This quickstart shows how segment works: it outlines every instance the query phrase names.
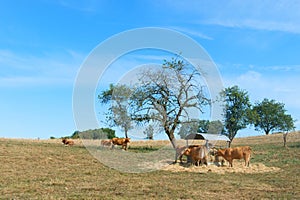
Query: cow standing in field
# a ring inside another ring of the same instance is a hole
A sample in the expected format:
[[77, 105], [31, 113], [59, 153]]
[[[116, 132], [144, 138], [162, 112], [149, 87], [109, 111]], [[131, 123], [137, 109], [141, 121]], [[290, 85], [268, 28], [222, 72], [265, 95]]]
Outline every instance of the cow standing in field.
[[177, 146], [176, 150], [175, 148], [176, 151], [174, 164], [175, 162], [176, 164], [179, 157], [180, 163], [183, 163], [182, 160], [183, 155], [188, 156], [186, 157], [190, 156], [186, 154], [189, 154], [187, 150], [186, 152], [187, 149], [195, 147], [197, 147], [200, 145], [189, 145], [191, 146], [186, 147], [188, 146]]
[[63, 138], [62, 141], [63, 144], [67, 146], [71, 146], [74, 145], [74, 141], [70, 139]]
[[115, 145], [121, 145], [122, 147], [122, 149], [127, 150], [128, 146], [128, 143], [130, 143], [130, 138], [112, 138], [111, 143], [112, 141], [112, 147], [113, 149]]
[[209, 150], [206, 146], [202, 145], [200, 146], [199, 146], [188, 148], [185, 150], [184, 155], [190, 156], [191, 158], [192, 164], [198, 166], [200, 165], [200, 163], [207, 165], [208, 164], [207, 159], [207, 155], [208, 157]]
[[229, 162], [230, 167], [233, 167], [233, 160], [236, 159], [244, 159], [245, 163], [246, 164], [244, 165], [249, 167], [250, 163], [251, 152], [251, 148], [248, 146], [241, 146], [243, 147], [228, 148], [222, 149], [218, 149], [216, 156], [221, 156], [226, 160]]

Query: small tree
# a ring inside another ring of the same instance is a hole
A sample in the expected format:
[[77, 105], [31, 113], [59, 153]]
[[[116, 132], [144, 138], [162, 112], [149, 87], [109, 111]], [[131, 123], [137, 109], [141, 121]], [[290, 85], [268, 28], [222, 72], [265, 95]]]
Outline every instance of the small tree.
[[258, 102], [253, 108], [254, 115], [256, 116], [253, 121], [256, 130], [260, 130], [264, 131], [267, 136], [270, 132], [277, 131], [288, 131], [294, 128], [294, 125], [293, 120], [291, 116], [286, 114], [286, 111], [283, 103], [276, 102], [275, 100], [271, 100], [265, 99], [262, 102]]
[[246, 128], [249, 123], [249, 115], [251, 107], [248, 94], [246, 91], [242, 90], [237, 86], [233, 86], [233, 87], [224, 88], [226, 89], [222, 92], [221, 91], [221, 96], [224, 100], [224, 116], [225, 120], [224, 120], [227, 133], [224, 135], [227, 135], [230, 140], [229, 146], [239, 130]]
[[152, 125], [148, 125], [146, 129], [145, 129], [143, 133], [146, 135], [147, 139], [152, 140], [153, 140], [154, 130], [154, 129]]
[[287, 138], [288, 132], [295, 129], [294, 122], [294, 121], [291, 116], [287, 114], [282, 117], [283, 122], [281, 127], [280, 128], [283, 132], [283, 139], [284, 147], [286, 147]]
[[124, 132], [125, 133], [125, 137], [128, 138], [128, 131], [133, 128], [133, 126], [131, 122], [131, 116], [128, 110], [129, 106], [129, 99], [132, 92], [132, 90], [129, 86], [123, 85], [119, 85], [113, 86], [115, 85], [111, 84], [108, 90], [102, 91], [102, 93], [97, 97], [101, 100], [99, 101], [103, 104], [107, 104], [110, 103], [109, 111], [110, 112], [106, 113], [106, 118], [109, 125], [113, 126], [117, 126], [121, 128]]

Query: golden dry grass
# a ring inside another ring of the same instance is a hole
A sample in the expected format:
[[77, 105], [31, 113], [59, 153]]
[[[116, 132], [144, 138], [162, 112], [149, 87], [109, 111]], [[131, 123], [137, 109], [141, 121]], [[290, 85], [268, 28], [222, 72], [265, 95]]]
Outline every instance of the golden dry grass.
[[[282, 134], [244, 138], [236, 138], [231, 145], [236, 146], [248, 144], [255, 151], [251, 163], [254, 168], [258, 165], [269, 168], [277, 168], [281, 170], [262, 173], [229, 172], [219, 173], [203, 173], [193, 166], [195, 172], [180, 171], [175, 173], [171, 171], [159, 170], [146, 173], [124, 173], [105, 166], [89, 153], [80, 140], [75, 140], [75, 146], [70, 147], [62, 145], [60, 140], [34, 140], [12, 139], [0, 139], [0, 169], [1, 173], [0, 182], [0, 199], [197, 199], [201, 198], [214, 199], [300, 199], [300, 169], [300, 132], [288, 134], [288, 148], [283, 148]], [[164, 145], [166, 141], [152, 141], [146, 142], [132, 142], [129, 151], [148, 150]], [[237, 161], [235, 168], [247, 170], [240, 166], [241, 162]], [[99, 141], [93, 141], [95, 145], [99, 145]]]

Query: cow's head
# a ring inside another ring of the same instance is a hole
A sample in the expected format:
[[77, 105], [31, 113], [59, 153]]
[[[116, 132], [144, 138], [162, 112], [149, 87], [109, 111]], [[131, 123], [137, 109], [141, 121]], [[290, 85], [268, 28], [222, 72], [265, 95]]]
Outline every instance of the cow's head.
[[190, 155], [191, 151], [191, 148], [187, 148], [185, 149], [183, 154], [186, 155]]

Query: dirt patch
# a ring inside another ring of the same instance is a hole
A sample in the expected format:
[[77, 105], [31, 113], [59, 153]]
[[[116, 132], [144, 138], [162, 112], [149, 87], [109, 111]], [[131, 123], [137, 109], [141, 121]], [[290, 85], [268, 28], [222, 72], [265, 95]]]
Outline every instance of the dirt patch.
[[282, 169], [275, 167], [268, 167], [261, 163], [252, 163], [249, 167], [245, 167], [243, 162], [235, 162], [233, 167], [225, 166], [221, 166], [219, 167], [213, 164], [206, 166], [189, 166], [185, 164], [178, 164], [180, 163], [175, 164], [171, 164], [162, 169], [162, 170], [174, 172], [187, 172], [206, 173], [216, 173], [220, 174], [231, 173], [259, 173], [274, 172], [279, 171]]

